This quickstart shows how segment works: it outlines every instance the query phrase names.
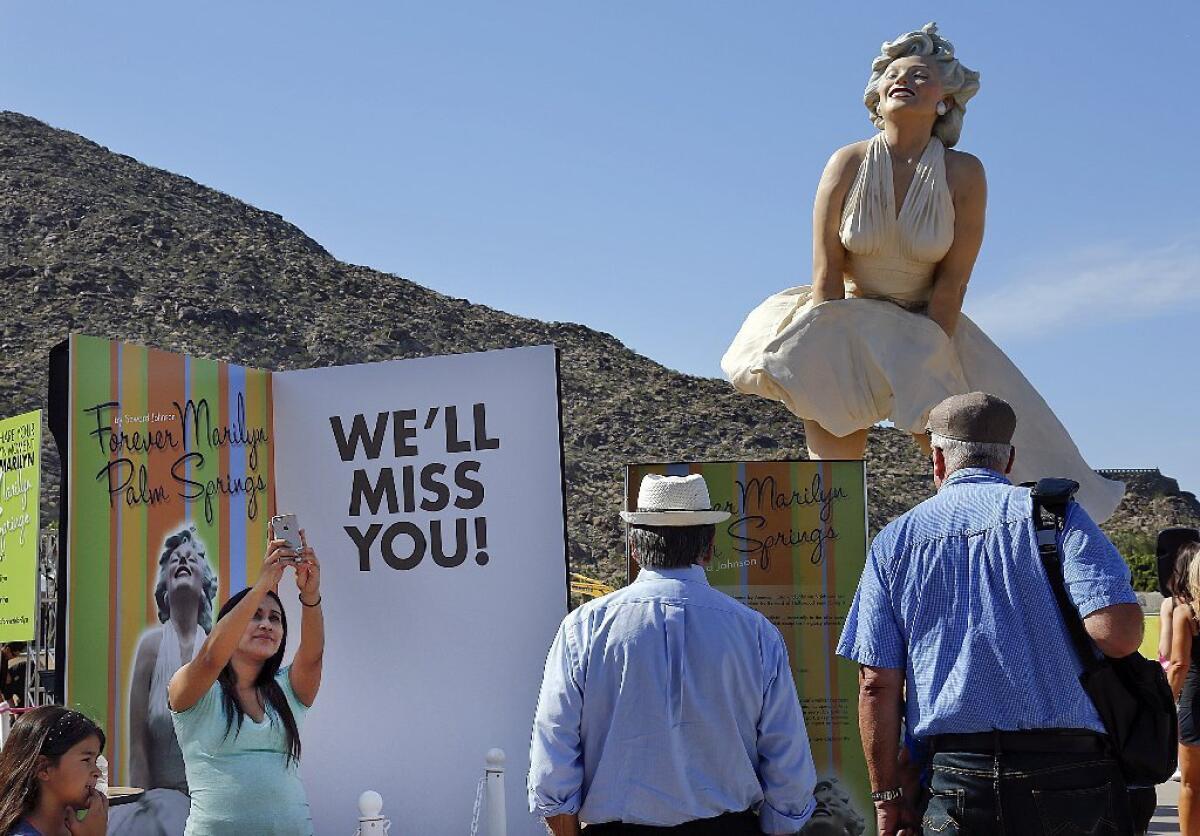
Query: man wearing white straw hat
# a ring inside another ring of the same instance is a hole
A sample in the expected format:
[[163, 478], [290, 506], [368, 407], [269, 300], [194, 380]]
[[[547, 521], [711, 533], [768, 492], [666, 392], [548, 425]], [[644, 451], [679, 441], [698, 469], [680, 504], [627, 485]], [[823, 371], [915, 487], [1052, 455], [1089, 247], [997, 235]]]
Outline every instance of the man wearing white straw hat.
[[815, 770], [782, 635], [762, 615], [708, 586], [705, 567], [711, 557], [715, 526], [730, 514], [714, 510], [702, 476], [649, 476], [640, 485], [637, 510], [620, 514], [629, 525], [630, 551], [641, 567], [637, 580], [623, 589], [586, 604], [565, 617], [549, 652], [533, 729], [529, 783], [530, 806], [556, 836], [579, 833], [580, 821], [587, 822], [587, 836], [664, 833], [720, 835], [796, 833], [812, 814]]

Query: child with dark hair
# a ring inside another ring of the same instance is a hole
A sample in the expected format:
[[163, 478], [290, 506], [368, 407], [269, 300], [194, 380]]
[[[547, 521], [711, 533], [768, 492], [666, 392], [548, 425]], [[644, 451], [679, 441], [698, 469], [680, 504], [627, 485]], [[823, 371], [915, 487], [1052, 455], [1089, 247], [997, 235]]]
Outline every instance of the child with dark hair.
[[[172, 718], [182, 753], [192, 801], [184, 836], [234, 836], [240, 834], [303, 836], [313, 834], [307, 799], [297, 770], [301, 752], [300, 733], [305, 715], [315, 700], [320, 683], [324, 641], [319, 566], [301, 531], [302, 548], [296, 553], [285, 540], [271, 540], [257, 583], [231, 597], [221, 609], [213, 629], [196, 657], [178, 670], [167, 687]], [[287, 567], [294, 567], [302, 611], [301, 642], [291, 666], [281, 669], [287, 637], [287, 620], [275, 589]]]
[[[105, 745], [105, 733], [84, 714], [58, 706], [44, 706], [28, 712], [15, 723], [0, 753], [0, 836], [104, 836], [107, 825], [108, 802], [105, 795], [95, 788], [102, 774], [96, 763]], [[86, 816], [80, 821], [78, 812], [86, 809]]]

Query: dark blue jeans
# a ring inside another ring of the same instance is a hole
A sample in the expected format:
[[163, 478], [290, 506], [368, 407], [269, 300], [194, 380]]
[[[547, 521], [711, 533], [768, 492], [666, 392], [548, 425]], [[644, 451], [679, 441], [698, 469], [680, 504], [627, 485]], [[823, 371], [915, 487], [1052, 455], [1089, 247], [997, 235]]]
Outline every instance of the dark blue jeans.
[[1115, 761], [1101, 754], [1069, 753], [1004, 753], [999, 755], [945, 752], [934, 755], [932, 764], [931, 797], [921, 823], [926, 836], [961, 834], [1009, 834], [1015, 836], [1092, 834], [1096, 836], [1133, 833], [1127, 790]]

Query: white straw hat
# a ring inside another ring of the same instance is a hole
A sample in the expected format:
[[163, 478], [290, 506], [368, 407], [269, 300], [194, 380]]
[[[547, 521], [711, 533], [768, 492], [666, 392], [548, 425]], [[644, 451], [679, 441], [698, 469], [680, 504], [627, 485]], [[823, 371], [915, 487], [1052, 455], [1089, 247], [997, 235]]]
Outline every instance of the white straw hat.
[[699, 473], [682, 477], [650, 474], [643, 478], [639, 490], [636, 512], [622, 511], [620, 515], [624, 521], [633, 524], [664, 526], [696, 526], [722, 522], [731, 516], [729, 512], [713, 510], [706, 482]]

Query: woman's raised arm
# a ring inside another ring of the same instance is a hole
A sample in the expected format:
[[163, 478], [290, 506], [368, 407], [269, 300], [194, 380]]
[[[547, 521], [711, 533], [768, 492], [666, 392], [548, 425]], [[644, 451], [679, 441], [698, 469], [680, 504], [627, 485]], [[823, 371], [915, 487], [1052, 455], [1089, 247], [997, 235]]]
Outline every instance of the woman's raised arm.
[[308, 544], [302, 529], [300, 533], [302, 542], [301, 561], [296, 567], [296, 582], [302, 607], [301, 640], [289, 672], [290, 684], [298, 699], [306, 706], [311, 707], [315, 701], [321, 682], [325, 639], [320, 584], [320, 565], [314, 550]]
[[169, 705], [173, 711], [181, 712], [192, 708], [211, 687], [233, 655], [252, 617], [268, 593], [276, 587], [287, 564], [282, 560], [297, 557], [285, 540], [271, 540], [257, 581], [250, 591], [225, 618], [219, 619], [195, 658], [183, 666], [173, 675], [168, 688]]

